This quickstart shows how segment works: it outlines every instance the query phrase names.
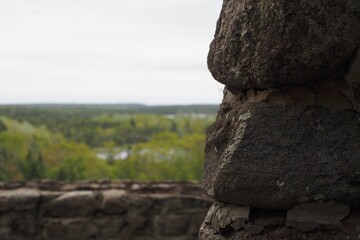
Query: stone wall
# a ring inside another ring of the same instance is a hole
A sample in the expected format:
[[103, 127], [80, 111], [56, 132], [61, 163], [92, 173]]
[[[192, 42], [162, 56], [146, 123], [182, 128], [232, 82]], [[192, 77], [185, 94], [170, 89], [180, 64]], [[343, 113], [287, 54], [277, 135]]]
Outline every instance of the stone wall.
[[186, 182], [182, 183], [170, 182], [128, 182], [98, 181], [75, 183], [45, 182], [17, 182], [0, 184], [0, 240], [23, 240], [27, 239], [40, 240], [88, 240], [92, 239], [105, 240], [145, 240], [149, 239], [184, 240], [197, 239], [200, 226], [212, 201], [201, 193], [202, 191], [198, 183]]
[[217, 201], [209, 211], [200, 231], [200, 240], [239, 239], [360, 239], [360, 29], [360, 0], [224, 0], [214, 39], [211, 44], [208, 59], [208, 66], [214, 78], [225, 85], [223, 100], [215, 122], [208, 130], [205, 153], [205, 171], [203, 183], [204, 190]]
[[247, 239], [266, 240], [273, 239], [300, 240], [304, 239], [317, 240], [355, 240], [360, 239], [360, 211], [355, 209], [350, 209], [349, 206], [337, 203], [333, 201], [326, 202], [318, 201], [317, 202], [303, 203], [286, 210], [274, 210], [254, 208], [248, 206], [222, 203], [223, 202], [215, 202], [210, 209], [200, 230], [200, 239], [213, 240], [236, 240]]

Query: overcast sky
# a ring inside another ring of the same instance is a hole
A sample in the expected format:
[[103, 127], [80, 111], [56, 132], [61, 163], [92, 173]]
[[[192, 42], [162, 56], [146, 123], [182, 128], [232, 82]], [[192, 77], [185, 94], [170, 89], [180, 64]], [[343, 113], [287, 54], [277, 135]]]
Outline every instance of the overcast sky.
[[209, 44], [213, 37], [216, 23], [221, 7], [222, 0], [139, 0], [135, 1], [114, 0], [0, 0], [0, 104], [9, 103], [125, 103], [165, 104], [220, 103], [223, 86], [215, 81], [207, 69], [206, 60]]

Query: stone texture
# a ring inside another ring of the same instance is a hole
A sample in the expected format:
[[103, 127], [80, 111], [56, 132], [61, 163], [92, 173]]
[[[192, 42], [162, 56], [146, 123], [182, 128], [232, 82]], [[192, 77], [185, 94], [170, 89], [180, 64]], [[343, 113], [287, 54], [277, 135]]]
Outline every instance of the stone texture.
[[161, 236], [177, 236], [181, 235], [185, 232], [186, 232], [189, 227], [189, 225], [191, 222], [190, 216], [186, 215], [170, 215], [166, 216], [160, 215], [156, 217], [155, 222], [156, 226], [162, 226], [158, 228], [159, 234]]
[[[360, 114], [352, 109], [352, 105], [341, 104], [341, 99], [332, 105], [332, 95], [325, 97], [322, 93], [322, 86], [310, 92], [302, 88], [290, 90], [257, 91], [256, 95], [251, 90], [245, 93], [241, 91], [236, 92], [227, 90], [216, 121], [208, 130], [205, 154], [205, 173], [203, 185], [209, 195], [220, 201], [262, 208], [275, 209], [287, 209], [303, 201], [326, 200], [334, 200], [355, 207], [360, 207]], [[319, 102], [319, 96], [323, 100], [321, 106]], [[313, 100], [307, 96], [313, 96]]]
[[243, 227], [243, 221], [248, 220], [249, 218], [250, 208], [247, 206], [243, 206], [228, 204], [224, 204], [219, 202], [215, 202], [210, 209], [205, 219], [205, 223], [210, 224], [212, 228], [219, 232], [225, 230], [230, 226], [234, 229], [239, 229]]
[[37, 206], [39, 199], [40, 194], [39, 191], [30, 189], [18, 189], [9, 193], [4, 191], [0, 191], [0, 212], [3, 212], [15, 210], [33, 210], [37, 208]]
[[157, 239], [162, 240], [197, 240], [199, 229], [212, 200], [202, 193], [199, 183], [191, 182], [178, 183], [172, 182], [131, 182], [93, 181], [76, 183], [46, 182], [21, 182], [0, 184], [0, 240], [26, 240], [30, 239], [39, 240], [87, 240], [91, 239], [106, 240], [132, 239], [137, 240]]
[[314, 202], [312, 203], [304, 203], [299, 205], [292, 208], [287, 211], [287, 221], [306, 222], [312, 222], [320, 224], [331, 225], [335, 225], [339, 224], [341, 220], [348, 216], [350, 212], [349, 206], [333, 202]]
[[104, 213], [109, 215], [114, 214], [120, 214], [125, 212], [128, 206], [126, 199], [126, 191], [122, 190], [107, 190], [109, 191], [104, 191], [102, 194], [102, 199], [101, 208]]
[[[203, 185], [205, 192], [217, 201], [210, 209], [200, 229], [200, 240], [281, 239], [360, 239], [360, 229], [357, 212], [360, 207], [360, 0], [300, 0], [296, 1], [280, 0], [224, 0], [214, 39], [211, 44], [208, 59], [208, 66], [214, 78], [225, 85], [223, 100], [215, 122], [208, 128], [205, 153], [205, 170]], [[233, 219], [229, 213], [237, 211], [238, 205], [249, 206], [248, 217]]]
[[257, 235], [261, 233], [263, 231], [264, 227], [264, 226], [253, 224], [247, 224], [244, 228], [244, 230], [248, 232], [249, 233], [251, 234], [249, 235]]
[[98, 207], [98, 202], [95, 197], [94, 193], [90, 191], [84, 191], [80, 192], [70, 192], [66, 193], [51, 201], [47, 206], [46, 210], [46, 214], [53, 217], [59, 217], [88, 216], [93, 214]]
[[358, 240], [358, 238], [352, 238], [344, 233], [340, 231], [331, 232], [323, 230], [305, 233], [293, 228], [287, 227], [279, 227], [268, 229], [264, 229], [258, 234], [252, 234], [244, 230], [238, 231], [226, 236], [220, 234], [213, 229], [209, 225], [203, 224], [200, 229], [199, 240], [241, 240], [245, 239], [258, 240], [275, 240], [279, 239], [294, 240], [305, 240], [303, 239], [312, 240]]
[[246, 89], [250, 88], [265, 89], [263, 88], [303, 84], [309, 82], [318, 81], [333, 75], [346, 72], [360, 45], [360, 2], [356, 0], [303, 0], [299, 1], [277, 0], [261, 0], [257, 1], [247, 0], [225, 0], [217, 26], [214, 40], [211, 44], [208, 59], [209, 69], [216, 80], [230, 87]]
[[[260, 240], [277, 239], [283, 239], [296, 240], [304, 239], [323, 240], [327, 239], [340, 240], [350, 239], [351, 240], [357, 240], [360, 233], [360, 229], [355, 228], [359, 222], [358, 210], [350, 210], [347, 206], [333, 202], [324, 203], [320, 202], [317, 203], [302, 204], [291, 209], [287, 213], [283, 210], [268, 210], [255, 208], [251, 208], [249, 215], [245, 220], [239, 218], [234, 221], [230, 221], [228, 216], [229, 210], [235, 209], [241, 207], [232, 204], [220, 203], [214, 203], [209, 212], [212, 213], [213, 217], [207, 217], [200, 228], [199, 240], [231, 240], [254, 239]], [[221, 216], [220, 219], [215, 216]], [[218, 226], [221, 222], [221, 227]]]

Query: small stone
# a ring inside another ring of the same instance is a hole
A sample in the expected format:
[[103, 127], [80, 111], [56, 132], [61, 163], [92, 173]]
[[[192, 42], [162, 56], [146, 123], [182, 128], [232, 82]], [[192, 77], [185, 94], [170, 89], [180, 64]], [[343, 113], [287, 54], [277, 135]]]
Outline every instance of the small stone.
[[88, 216], [92, 214], [98, 208], [98, 204], [92, 191], [76, 191], [74, 192], [69, 192], [51, 201], [46, 207], [46, 214], [50, 216], [57, 217], [61, 216], [64, 217], [77, 217]]
[[103, 198], [100, 209], [106, 214], [120, 214], [124, 213], [127, 209], [128, 205], [126, 199], [125, 200], [127, 191], [123, 190], [107, 190], [109, 191], [104, 191], [102, 194]]
[[212, 218], [211, 225], [215, 230], [220, 231], [220, 229], [225, 229], [234, 221], [238, 219], [242, 219], [247, 220], [249, 219], [250, 208], [249, 206], [245, 206], [229, 204], [222, 207], [221, 206], [217, 206], [217, 207], [214, 211], [213, 217]]
[[316, 201], [322, 200], [326, 198], [324, 196], [320, 194], [317, 194], [313, 196], [313, 199]]
[[278, 180], [276, 183], [277, 186], [280, 187], [284, 186], [285, 182], [283, 181]]
[[135, 191], [141, 189], [141, 186], [139, 184], [135, 183], [133, 185], [132, 183], [131, 190]]
[[294, 207], [287, 212], [287, 221], [305, 222], [310, 223], [315, 223], [329, 225], [336, 225], [344, 218], [349, 215], [350, 210], [349, 206], [334, 202], [317, 202], [315, 203], [303, 203]]
[[231, 227], [236, 231], [243, 229], [245, 225], [245, 221], [242, 219], [239, 218], [235, 220], [231, 223]]
[[247, 220], [249, 219], [250, 208], [249, 206], [245, 206], [229, 204], [224, 209], [224, 211], [227, 211], [229, 216], [230, 216], [231, 220], [233, 220], [233, 221], [239, 218]]
[[260, 225], [247, 224], [244, 229], [252, 235], [257, 235], [261, 233], [263, 231], [264, 227]]
[[36, 209], [37, 205], [38, 202], [40, 198], [40, 194], [38, 190], [34, 190], [30, 189], [21, 188], [16, 190], [8, 191], [1, 191], [0, 194], [0, 212], [2, 211], [17, 210], [29, 210]]
[[126, 221], [131, 229], [133, 230], [137, 230], [143, 228], [146, 223], [148, 220], [141, 212], [132, 211], [128, 213], [126, 217]]
[[208, 211], [206, 216], [204, 222], [208, 224], [212, 222], [213, 216], [215, 212], [217, 209], [217, 205], [214, 203], [210, 208]]

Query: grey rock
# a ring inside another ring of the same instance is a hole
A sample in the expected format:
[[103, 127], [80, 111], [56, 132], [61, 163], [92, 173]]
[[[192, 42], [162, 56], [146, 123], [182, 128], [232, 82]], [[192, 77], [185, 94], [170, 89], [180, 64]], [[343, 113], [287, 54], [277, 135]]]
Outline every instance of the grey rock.
[[208, 66], [214, 78], [227, 86], [244, 89], [253, 88], [261, 89], [272, 87], [295, 85], [322, 80], [328, 76], [346, 72], [349, 67], [349, 61], [352, 62], [360, 45], [360, 2], [356, 0], [306, 0], [296, 1], [280, 0], [276, 1], [262, 0], [257, 1], [245, 0], [225, 0], [216, 29], [215, 38], [211, 44], [208, 59]]
[[312, 231], [306, 232], [299, 230], [299, 229], [287, 226], [281, 226], [269, 228], [264, 228], [258, 225], [247, 224], [245, 228], [227, 235], [221, 235], [214, 229], [211, 226], [204, 223], [201, 227], [199, 236], [199, 240], [241, 240], [245, 239], [252, 240], [268, 240], [287, 239], [291, 240], [294, 239], [298, 240], [302, 239], [315, 240], [342, 240], [357, 239], [357, 237], [351, 238], [352, 236], [347, 235], [337, 229], [337, 230], [330, 231], [319, 228], [320, 229], [313, 229]]
[[107, 190], [109, 191], [104, 191], [102, 194], [103, 199], [102, 200], [101, 206], [100, 208], [107, 214], [120, 214], [124, 213], [127, 209], [128, 207], [128, 203], [126, 197], [127, 192], [123, 190]]
[[122, 228], [124, 227], [126, 223], [124, 218], [117, 216], [111, 216], [113, 217], [99, 218], [95, 219], [91, 224], [94, 232], [98, 232], [97, 236], [98, 235], [105, 239], [110, 239], [115, 237], [120, 233]]
[[199, 240], [221, 240], [225, 239], [221, 236], [219, 234], [216, 230], [212, 228], [208, 225], [204, 223], [203, 223], [200, 228], [199, 235]]
[[214, 203], [215, 207], [213, 211], [213, 213], [210, 226], [220, 233], [221, 229], [225, 229], [229, 226], [235, 221], [239, 219], [247, 220], [249, 219], [249, 215], [250, 209], [248, 206], [242, 206], [230, 204], [223, 205], [219, 203]]
[[25, 188], [22, 188], [11, 191], [0, 191], [0, 212], [4, 211], [21, 210], [32, 210], [36, 209], [40, 198], [40, 194], [38, 190], [27, 189]]
[[287, 211], [287, 221], [314, 223], [329, 225], [336, 225], [347, 216], [349, 215], [350, 211], [349, 206], [341, 204], [334, 202], [314, 202], [312, 203], [303, 203]]
[[[104, 239], [108, 240], [131, 239], [186, 240], [194, 240], [198, 239], [199, 228], [206, 215], [207, 210], [211, 205], [213, 201], [201, 192], [200, 184], [196, 182], [188, 182], [184, 183], [172, 182], [161, 183], [155, 182], [142, 182], [134, 183], [141, 187], [134, 192], [130, 191], [134, 185], [130, 182], [116, 182], [112, 190], [108, 189], [109, 183], [102, 183], [98, 181], [89, 181], [80, 183], [42, 182], [17, 183], [5, 183], [1, 184], [0, 188], [0, 240], [61, 240]], [[31, 187], [34, 189], [20, 188], [24, 186]], [[72, 189], [68, 193], [66, 189]]]
[[164, 216], [160, 215], [155, 218], [155, 224], [157, 227], [159, 236], [179, 236], [188, 231], [191, 221], [190, 217], [186, 215], [174, 215]]
[[243, 219], [237, 218], [239, 219], [235, 219], [231, 224], [231, 227], [236, 231], [237, 231], [244, 228], [245, 226], [245, 220]]
[[217, 204], [213, 204], [208, 211], [204, 221], [204, 223], [211, 223], [213, 218], [213, 216], [216, 211], [218, 207], [217, 208]]
[[205, 153], [205, 172], [203, 182], [203, 187], [209, 195], [218, 200], [224, 202], [268, 209], [288, 209], [307, 199], [311, 201], [315, 199], [332, 200], [343, 203], [355, 208], [360, 207], [360, 173], [360, 114], [352, 110], [347, 110], [341, 99], [332, 98], [338, 93], [326, 97], [322, 97], [324, 105], [317, 105], [318, 101], [312, 100], [311, 95], [315, 100], [322, 96], [321, 91], [313, 93], [303, 89], [295, 89], [291, 91], [259, 92], [255, 97], [247, 93], [226, 90], [224, 98], [215, 123], [208, 128]]
[[74, 192], [69, 192], [54, 199], [49, 203], [47, 204], [46, 209], [46, 215], [54, 217], [77, 217], [88, 216], [92, 214], [99, 208], [99, 204], [95, 197], [94, 193], [91, 191], [78, 191]]
[[44, 234], [47, 239], [51, 239], [58, 240], [62, 239], [77, 240], [84, 240], [89, 239], [89, 237], [87, 231], [87, 220], [85, 219], [79, 218], [75, 218], [73, 219], [67, 219], [59, 220], [53, 219], [46, 221], [44, 229]]
[[245, 231], [246, 231], [252, 235], [257, 235], [261, 233], [263, 231], [264, 227], [260, 225], [250, 224], [248, 224], [244, 227]]
[[320, 229], [320, 224], [315, 222], [300, 222], [288, 220], [286, 222], [286, 226], [292, 227], [302, 232], [311, 232], [317, 230], [315, 229]]

